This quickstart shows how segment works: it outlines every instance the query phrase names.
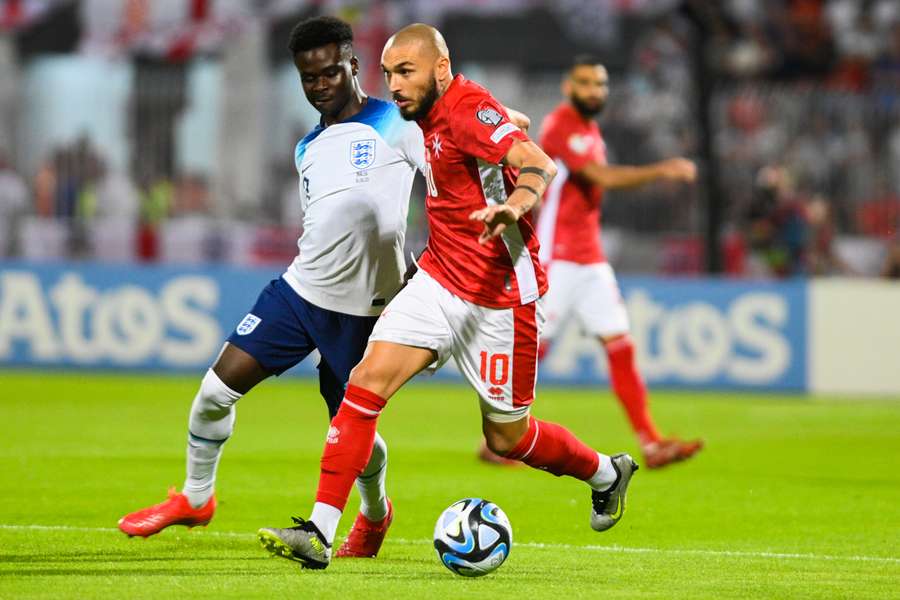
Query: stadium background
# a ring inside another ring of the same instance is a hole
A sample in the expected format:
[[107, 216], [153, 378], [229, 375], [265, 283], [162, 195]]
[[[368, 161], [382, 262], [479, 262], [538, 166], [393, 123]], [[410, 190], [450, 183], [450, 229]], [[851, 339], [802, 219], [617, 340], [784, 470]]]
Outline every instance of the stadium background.
[[[889, 597], [898, 590], [900, 371], [897, 367], [900, 312], [900, 3], [890, 0], [445, 0], [366, 1], [362, 0], [0, 0], [0, 547], [0, 597], [169, 597], [188, 589], [211, 596], [247, 597], [299, 583], [292, 565], [260, 567], [249, 531], [303, 509], [316, 482], [323, 414], [310, 359], [282, 381], [253, 392], [222, 464], [222, 511], [208, 532], [168, 531], [140, 546], [114, 530], [114, 518], [153, 499], [183, 472], [184, 417], [199, 378], [262, 287], [294, 258], [300, 220], [292, 152], [297, 139], [316, 123], [285, 48], [288, 31], [302, 17], [329, 12], [353, 23], [365, 91], [384, 95], [378, 60], [386, 36], [412, 20], [436, 24], [449, 40], [455, 70], [488, 85], [499, 99], [531, 116], [534, 130], [558, 101], [560, 73], [577, 51], [598, 54], [611, 71], [611, 98], [600, 120], [612, 163], [640, 164], [682, 154], [698, 162], [701, 181], [694, 187], [659, 184], [605, 195], [604, 243], [621, 281], [655, 415], [667, 430], [704, 437], [709, 446], [691, 463], [638, 477], [627, 522], [601, 541], [561, 508], [585, 501], [574, 489], [516, 469], [502, 474], [476, 462], [475, 404], [450, 369], [403, 392], [383, 421], [392, 450], [391, 495], [403, 512], [377, 565], [334, 564], [316, 591], [326, 597], [371, 596], [373, 577], [385, 597], [714, 597]], [[634, 440], [606, 386], [606, 361], [597, 344], [571, 326], [541, 366], [537, 413], [565, 423], [596, 447], [633, 448]], [[434, 516], [461, 493], [483, 494], [502, 503], [517, 531], [516, 551], [500, 571], [476, 586], [445, 579], [427, 544]], [[421, 181], [413, 190], [407, 248], [414, 253], [425, 240]]]
[[[5, 257], [0, 285], [0, 360], [4, 365], [199, 370], [215, 356], [220, 339], [253, 301], [256, 288], [292, 260], [300, 223], [296, 176], [290, 156], [294, 143], [317, 122], [317, 115], [303, 98], [283, 40], [297, 19], [324, 11], [343, 15], [355, 25], [364, 89], [384, 95], [378, 60], [384, 38], [401, 24], [417, 20], [436, 23], [447, 36], [457, 70], [488, 85], [502, 101], [531, 115], [535, 127], [559, 100], [560, 71], [577, 51], [601, 55], [611, 71], [612, 94], [601, 121], [612, 163], [640, 164], [682, 154], [701, 165], [699, 186], [656, 185], [606, 194], [603, 243], [622, 280], [644, 369], [651, 384], [900, 394], [900, 371], [892, 367], [892, 349], [900, 334], [898, 286], [877, 281], [900, 275], [900, 10], [894, 1], [695, 2], [619, 0], [549, 3], [526, 0], [430, 2], [241, 2], [229, 0], [5, 1], [0, 4], [0, 255]], [[543, 367], [545, 380], [579, 383], [603, 381], [605, 361], [598, 347], [571, 328]], [[166, 312], [165, 288], [181, 288], [181, 302], [209, 328], [186, 328]], [[427, 235], [418, 184], [411, 203], [408, 248], [421, 249]], [[166, 350], [180, 339], [183, 353]]]

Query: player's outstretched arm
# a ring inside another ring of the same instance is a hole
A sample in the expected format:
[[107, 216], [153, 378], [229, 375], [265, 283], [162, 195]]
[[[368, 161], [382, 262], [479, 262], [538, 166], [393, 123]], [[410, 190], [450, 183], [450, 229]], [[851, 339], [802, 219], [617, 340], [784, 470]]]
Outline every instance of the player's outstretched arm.
[[697, 171], [695, 163], [688, 159], [678, 157], [643, 166], [602, 165], [594, 161], [589, 162], [576, 172], [577, 175], [605, 189], [617, 189], [634, 187], [661, 180], [667, 180], [691, 183], [696, 179]]
[[484, 229], [479, 238], [480, 244], [485, 244], [502, 233], [507, 226], [515, 222], [534, 207], [557, 172], [556, 164], [533, 141], [517, 141], [510, 148], [503, 160], [504, 164], [521, 170], [515, 188], [505, 204], [494, 205], [472, 212], [469, 219], [484, 222]]

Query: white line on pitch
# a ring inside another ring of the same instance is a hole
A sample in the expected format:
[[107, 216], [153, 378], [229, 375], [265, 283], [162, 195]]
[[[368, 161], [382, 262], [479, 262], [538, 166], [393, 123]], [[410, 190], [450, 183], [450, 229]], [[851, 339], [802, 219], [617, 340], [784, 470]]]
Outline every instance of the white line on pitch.
[[[516, 546], [541, 549], [564, 550], [578, 550], [630, 554], [664, 554], [721, 557], [778, 559], [799, 559], [837, 561], [878, 562], [900, 564], [900, 558], [858, 555], [825, 555], [806, 553], [789, 553], [762, 551], [738, 551], [695, 549], [677, 549], [590, 545], [579, 545], [556, 543], [516, 542]], [[115, 528], [83, 527], [59, 525], [55, 526], [45, 525], [20, 525], [0, 524], [0, 530], [27, 531], [66, 531], [111, 533], [120, 531]], [[251, 533], [203, 530], [196, 534], [205, 536], [237, 538], [249, 538], [256, 537]], [[431, 541], [424, 539], [415, 540], [400, 538], [390, 538], [388, 542], [403, 545], [431, 545]]]

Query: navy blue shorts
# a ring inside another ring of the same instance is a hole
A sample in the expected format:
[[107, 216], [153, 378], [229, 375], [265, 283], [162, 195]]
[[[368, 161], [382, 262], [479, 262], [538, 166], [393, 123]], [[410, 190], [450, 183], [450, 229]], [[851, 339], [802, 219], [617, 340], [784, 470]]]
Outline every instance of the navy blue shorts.
[[331, 311], [312, 304], [303, 299], [282, 278], [271, 281], [262, 291], [250, 312], [227, 339], [229, 343], [243, 350], [255, 358], [265, 371], [279, 375], [300, 362], [317, 348], [321, 356], [319, 368], [320, 391], [328, 406], [330, 416], [334, 416], [339, 408], [351, 370], [362, 358], [371, 332], [378, 318], [357, 316]]

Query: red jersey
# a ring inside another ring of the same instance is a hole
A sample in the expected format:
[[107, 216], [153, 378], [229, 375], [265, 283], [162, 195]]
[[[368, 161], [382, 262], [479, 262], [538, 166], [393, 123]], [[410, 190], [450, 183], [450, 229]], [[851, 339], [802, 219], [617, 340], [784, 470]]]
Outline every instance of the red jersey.
[[505, 110], [486, 89], [457, 75], [443, 96], [438, 99], [427, 116], [419, 122], [425, 139], [427, 197], [426, 210], [430, 232], [426, 249], [417, 264], [453, 294], [476, 304], [492, 308], [509, 308], [533, 302], [547, 291], [546, 277], [538, 258], [538, 242], [529, 213], [485, 245], [479, 244], [478, 239], [484, 227], [481, 222], [469, 220], [470, 213], [486, 206], [505, 202], [514, 187], [517, 172], [499, 163], [516, 140], [529, 140], [525, 134], [510, 122]]
[[602, 193], [601, 188], [576, 175], [588, 162], [594, 161], [602, 165], [606, 165], [606, 148], [597, 123], [580, 115], [570, 103], [564, 102], [546, 117], [542, 125], [540, 143], [545, 152], [557, 162], [558, 174], [546, 191], [538, 222], [538, 233], [541, 248], [540, 259], [545, 264], [552, 260], [561, 260], [584, 264], [600, 263], [606, 261], [600, 240], [600, 224]]

